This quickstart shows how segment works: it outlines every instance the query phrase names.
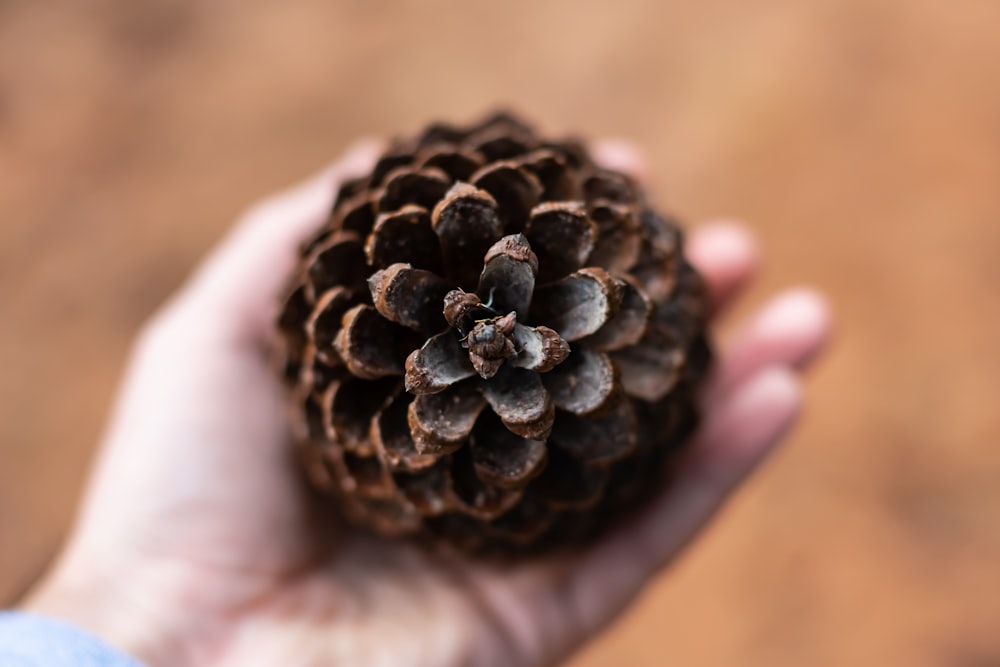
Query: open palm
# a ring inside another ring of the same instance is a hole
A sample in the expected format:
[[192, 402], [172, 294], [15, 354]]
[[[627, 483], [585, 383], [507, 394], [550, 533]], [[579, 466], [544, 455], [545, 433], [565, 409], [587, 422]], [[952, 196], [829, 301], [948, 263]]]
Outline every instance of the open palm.
[[[781, 295], [761, 311], [726, 350], [704, 395], [706, 418], [676, 483], [635, 519], [585, 551], [506, 566], [423, 551], [337, 528], [301, 479], [287, 429], [283, 394], [267, 356], [278, 294], [296, 256], [297, 244], [323, 220], [340, 179], [362, 171], [374, 161], [375, 146], [359, 146], [314, 180], [257, 206], [141, 335], [75, 530], [60, 560], [28, 599], [27, 608], [70, 618], [153, 665], [550, 665], [564, 658], [608, 624], [652, 577], [691, 540], [729, 493], [786, 431], [800, 408], [796, 371], [818, 351], [828, 327], [823, 303], [801, 289]], [[689, 239], [688, 253], [707, 281], [717, 312], [748, 281], [756, 258], [746, 233], [730, 225], [705, 226]], [[596, 146], [597, 157], [612, 166], [634, 170], [636, 162], [621, 145]]]

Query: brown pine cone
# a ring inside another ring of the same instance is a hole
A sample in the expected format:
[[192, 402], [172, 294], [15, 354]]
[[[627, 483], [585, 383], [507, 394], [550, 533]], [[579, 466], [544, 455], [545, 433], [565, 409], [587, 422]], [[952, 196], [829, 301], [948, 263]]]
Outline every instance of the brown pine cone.
[[412, 141], [398, 141], [378, 162], [369, 176], [343, 184], [329, 220], [303, 249], [302, 261], [279, 322], [284, 342], [284, 377], [291, 389], [294, 419], [310, 479], [336, 496], [344, 515], [355, 524], [383, 534], [430, 537], [468, 549], [514, 550], [564, 544], [593, 534], [651, 491], [664, 487], [668, 463], [696, 425], [695, 393], [711, 359], [705, 334], [706, 300], [701, 279], [683, 256], [680, 228], [651, 209], [638, 185], [626, 175], [597, 167], [581, 143], [547, 141], [515, 117], [499, 113], [467, 129], [435, 123]]

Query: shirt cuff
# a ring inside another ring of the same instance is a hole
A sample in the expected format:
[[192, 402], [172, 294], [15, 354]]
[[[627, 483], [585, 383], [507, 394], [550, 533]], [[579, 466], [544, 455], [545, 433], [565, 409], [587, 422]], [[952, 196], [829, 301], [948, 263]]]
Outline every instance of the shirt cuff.
[[65, 621], [38, 615], [18, 612], [0, 612], [0, 664], [4, 667], [141, 667], [140, 663], [108, 645], [89, 633]]

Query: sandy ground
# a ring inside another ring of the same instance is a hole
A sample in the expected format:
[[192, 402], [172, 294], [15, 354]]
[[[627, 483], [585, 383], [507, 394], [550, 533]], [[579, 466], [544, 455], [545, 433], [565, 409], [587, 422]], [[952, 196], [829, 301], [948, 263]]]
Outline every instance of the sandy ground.
[[809, 412], [789, 444], [744, 490], [702, 540], [653, 585], [635, 610], [579, 657], [574, 665], [819, 667], [844, 665], [984, 667], [1000, 665], [1000, 352], [1000, 38], [1000, 3], [983, 0], [743, 0], [598, 2], [290, 1], [286, 2], [81, 0], [73, 3], [0, 0], [0, 599], [12, 599], [64, 535], [133, 333], [249, 201], [319, 168], [355, 136], [414, 129], [430, 118], [467, 119], [499, 101], [514, 104], [545, 127], [627, 137], [647, 148], [657, 200], [694, 224], [711, 216], [737, 215], [750, 220], [762, 239], [767, 264], [749, 303], [790, 282], [818, 285], [830, 294], [841, 319], [836, 346], [809, 383]]

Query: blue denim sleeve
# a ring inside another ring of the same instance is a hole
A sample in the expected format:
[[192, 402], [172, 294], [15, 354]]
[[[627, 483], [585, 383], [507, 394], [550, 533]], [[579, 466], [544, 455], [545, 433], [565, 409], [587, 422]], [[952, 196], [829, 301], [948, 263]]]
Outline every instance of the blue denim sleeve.
[[32, 614], [12, 612], [0, 612], [0, 667], [141, 667], [140, 663], [104, 643], [94, 636], [64, 621]]

